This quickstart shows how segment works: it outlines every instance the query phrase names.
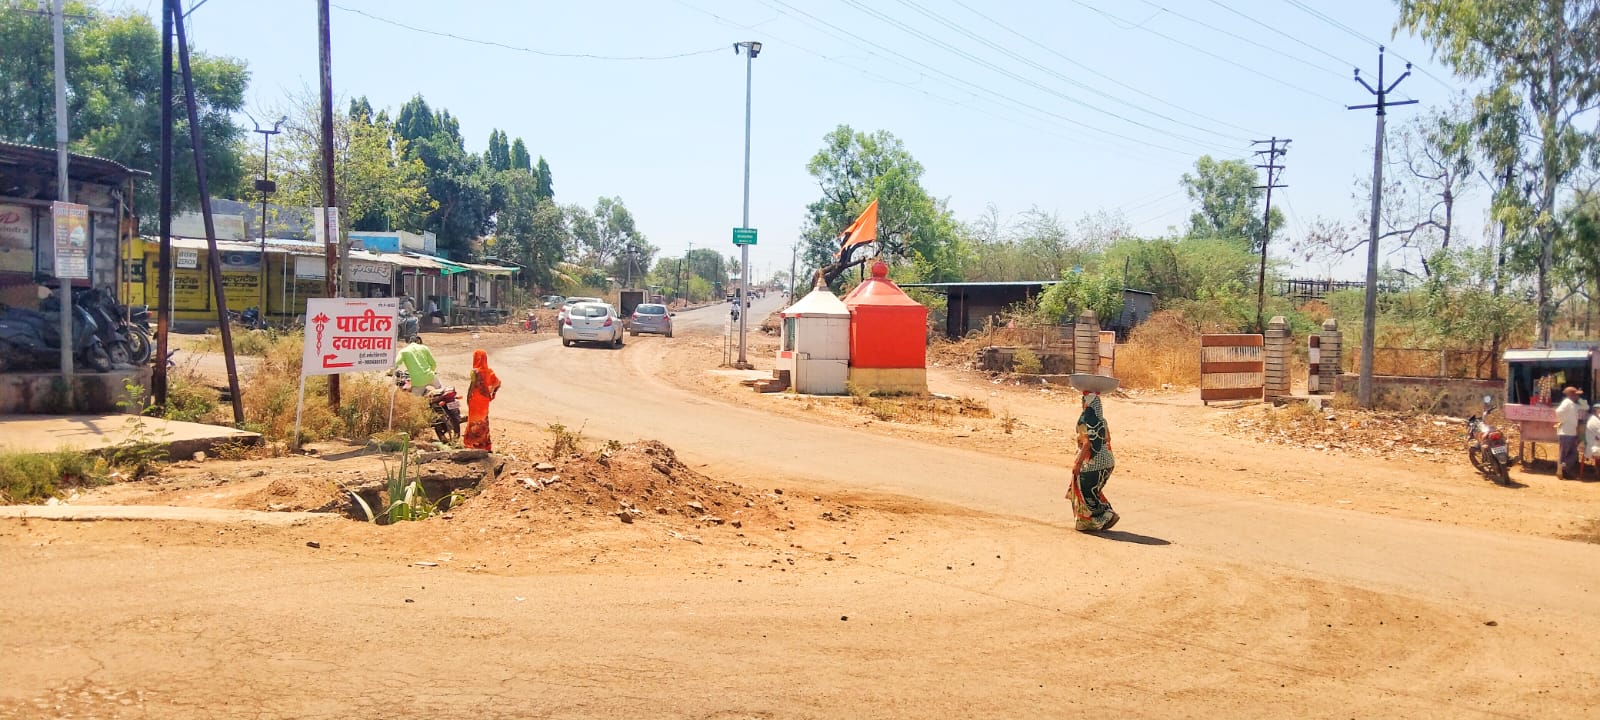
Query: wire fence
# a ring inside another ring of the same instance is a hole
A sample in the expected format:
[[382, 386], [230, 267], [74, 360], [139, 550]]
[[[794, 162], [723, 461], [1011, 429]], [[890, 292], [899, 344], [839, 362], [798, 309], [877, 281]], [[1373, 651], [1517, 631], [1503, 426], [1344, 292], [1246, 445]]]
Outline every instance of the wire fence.
[[[1487, 380], [1504, 378], [1503, 364], [1496, 355], [1488, 349], [1474, 350], [1395, 348], [1377, 347], [1374, 352], [1374, 375], [1433, 378]], [[1352, 345], [1345, 350], [1341, 363], [1345, 372], [1358, 372], [1362, 348]]]

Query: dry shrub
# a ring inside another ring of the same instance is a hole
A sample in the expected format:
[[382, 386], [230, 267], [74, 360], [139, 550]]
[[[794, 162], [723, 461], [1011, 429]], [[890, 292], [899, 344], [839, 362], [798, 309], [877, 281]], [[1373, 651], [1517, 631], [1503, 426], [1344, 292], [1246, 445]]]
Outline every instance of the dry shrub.
[[1126, 388], [1158, 389], [1165, 385], [1176, 387], [1192, 387], [1198, 384], [1200, 373], [1200, 335], [1204, 331], [1175, 310], [1164, 310], [1155, 313], [1132, 331], [1127, 342], [1116, 347], [1115, 373]]
[[[343, 376], [341, 383], [341, 404], [337, 412], [329, 407], [327, 377], [307, 377], [301, 435], [303, 442], [333, 438], [364, 440], [387, 429], [393, 400], [393, 430], [413, 435], [430, 427], [431, 413], [423, 399], [405, 392], [395, 392], [395, 385], [382, 376], [353, 374]], [[303, 342], [299, 335], [286, 335], [270, 345], [250, 380], [247, 391], [243, 393], [247, 426], [271, 441], [290, 440], [293, 434]]]
[[1013, 370], [1018, 373], [1025, 374], [1039, 374], [1043, 372], [1043, 363], [1037, 354], [1027, 347], [1018, 347], [1013, 354]]

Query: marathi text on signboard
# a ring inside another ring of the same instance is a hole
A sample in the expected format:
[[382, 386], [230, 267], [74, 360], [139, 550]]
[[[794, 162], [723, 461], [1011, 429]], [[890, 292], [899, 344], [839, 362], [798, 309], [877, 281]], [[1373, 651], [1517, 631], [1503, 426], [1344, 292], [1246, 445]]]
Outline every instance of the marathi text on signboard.
[[398, 300], [393, 298], [312, 298], [307, 301], [307, 322], [301, 375], [326, 375], [343, 373], [387, 370], [394, 367], [396, 344], [394, 321], [398, 311]]
[[88, 206], [57, 201], [52, 203], [52, 213], [55, 243], [55, 277], [68, 279], [87, 279], [89, 275], [89, 231]]
[[193, 269], [198, 268], [198, 249], [192, 249], [178, 248], [176, 251], [175, 267], [181, 269]]
[[383, 263], [352, 261], [349, 267], [349, 280], [353, 282], [391, 284], [391, 265]]
[[34, 246], [34, 221], [32, 208], [20, 205], [0, 204], [0, 272], [32, 273], [35, 267]]

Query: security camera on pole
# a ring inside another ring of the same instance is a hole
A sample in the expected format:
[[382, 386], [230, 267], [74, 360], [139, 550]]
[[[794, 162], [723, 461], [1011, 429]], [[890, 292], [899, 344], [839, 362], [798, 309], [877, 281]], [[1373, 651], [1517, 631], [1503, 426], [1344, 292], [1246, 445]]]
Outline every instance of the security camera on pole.
[[756, 244], [756, 229], [750, 228], [749, 209], [751, 103], [751, 83], [753, 59], [758, 56], [762, 48], [762, 43], [757, 41], [746, 41], [733, 44], [736, 54], [743, 48], [747, 59], [747, 70], [743, 218], [741, 227], [733, 230], [733, 243], [741, 247], [741, 282], [735, 293], [735, 302], [740, 306], [739, 319], [739, 352], [735, 367], [748, 370], [753, 367], [746, 359], [746, 331], [748, 315], [744, 308], [750, 283], [750, 270], [748, 246]]

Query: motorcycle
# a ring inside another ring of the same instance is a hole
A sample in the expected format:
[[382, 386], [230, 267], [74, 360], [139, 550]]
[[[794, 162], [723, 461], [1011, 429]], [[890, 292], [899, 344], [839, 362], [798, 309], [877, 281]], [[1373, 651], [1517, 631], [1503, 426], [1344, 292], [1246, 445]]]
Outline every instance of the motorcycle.
[[1504, 434], [1488, 423], [1487, 419], [1490, 412], [1493, 400], [1491, 396], [1484, 396], [1484, 412], [1482, 416], [1474, 415], [1467, 420], [1467, 448], [1470, 462], [1481, 472], [1487, 473], [1500, 485], [1510, 485], [1508, 469], [1510, 463], [1508, 446]]
[[128, 340], [132, 348], [132, 357], [134, 364], [139, 365], [147, 364], [152, 360], [154, 349], [153, 334], [150, 327], [150, 314], [148, 305], [136, 305], [132, 306], [124, 306], [127, 319], [126, 328]]
[[230, 322], [240, 325], [250, 330], [267, 330], [267, 325], [260, 313], [259, 307], [251, 307], [241, 311], [229, 310]]
[[[427, 388], [423, 396], [433, 414], [432, 426], [440, 442], [449, 442], [460, 437], [462, 420], [460, 400], [457, 391], [452, 387]], [[406, 370], [397, 370], [394, 374], [397, 386], [409, 393], [412, 389], [409, 374]]]
[[395, 324], [398, 340], [406, 340], [419, 335], [420, 325], [420, 318], [410, 307], [406, 305], [401, 307]]
[[[110, 293], [101, 288], [73, 288], [74, 305], [82, 307], [94, 317], [97, 327], [97, 332], [114, 365], [141, 365], [148, 361], [148, 353], [141, 359], [136, 358], [135, 342], [130, 336], [132, 331], [125, 319], [121, 307]], [[47, 311], [54, 309], [49, 299], [41, 303], [41, 308]]]
[[[0, 370], [11, 370], [32, 367], [50, 367], [59, 360], [61, 347], [59, 306], [52, 303], [56, 311], [9, 308], [0, 313]], [[81, 306], [74, 305], [72, 334], [75, 363], [89, 368], [95, 372], [110, 372], [113, 368], [112, 360], [104, 345], [94, 315]]]

